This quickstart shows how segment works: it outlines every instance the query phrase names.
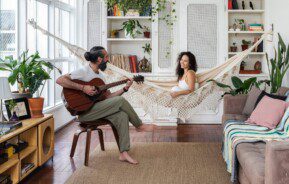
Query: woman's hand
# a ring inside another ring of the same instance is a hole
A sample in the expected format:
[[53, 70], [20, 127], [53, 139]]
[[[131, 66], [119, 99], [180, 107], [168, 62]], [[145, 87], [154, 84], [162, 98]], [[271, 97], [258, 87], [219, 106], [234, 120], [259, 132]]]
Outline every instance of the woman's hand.
[[129, 81], [127, 81], [125, 88], [128, 90], [131, 86], [133, 83], [133, 79], [129, 79]]
[[173, 92], [169, 94], [172, 96], [170, 97], [175, 98], [179, 96], [180, 95], [176, 92]]

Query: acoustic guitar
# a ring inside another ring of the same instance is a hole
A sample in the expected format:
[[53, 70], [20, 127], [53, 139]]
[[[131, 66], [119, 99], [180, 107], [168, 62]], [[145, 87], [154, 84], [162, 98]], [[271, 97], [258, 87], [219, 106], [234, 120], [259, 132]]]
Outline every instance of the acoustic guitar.
[[[95, 78], [88, 82], [86, 82], [79, 80], [71, 80], [74, 82], [82, 85], [86, 85], [95, 86], [95, 87], [98, 92], [96, 95], [92, 96], [86, 94], [79, 90], [71, 89], [67, 88], [63, 88], [62, 94], [62, 98], [66, 108], [73, 115], [78, 115], [90, 109], [95, 103], [106, 99], [109, 94], [107, 90], [110, 88], [126, 83], [129, 79], [122, 80], [117, 82], [114, 82], [109, 84], [105, 84], [103, 80], [99, 78]], [[140, 75], [136, 76], [134, 76], [133, 81], [140, 83], [144, 81], [144, 77]]]

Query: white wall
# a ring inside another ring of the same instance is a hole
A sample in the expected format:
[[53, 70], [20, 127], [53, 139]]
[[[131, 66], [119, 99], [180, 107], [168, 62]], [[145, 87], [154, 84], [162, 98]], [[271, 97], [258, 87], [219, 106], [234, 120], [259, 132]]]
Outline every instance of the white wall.
[[[277, 33], [281, 33], [280, 34], [284, 40], [285, 44], [289, 45], [289, 10], [288, 12], [289, 5], [289, 1], [287, 0], [265, 0], [266, 24], [267, 25], [274, 24], [274, 38], [273, 40], [275, 44], [276, 44], [278, 40], [276, 36], [277, 36]], [[283, 85], [284, 85], [289, 87], [289, 76], [288, 73], [284, 80]], [[273, 52], [272, 47], [269, 47], [268, 49], [269, 56], [273, 57], [274, 56]]]

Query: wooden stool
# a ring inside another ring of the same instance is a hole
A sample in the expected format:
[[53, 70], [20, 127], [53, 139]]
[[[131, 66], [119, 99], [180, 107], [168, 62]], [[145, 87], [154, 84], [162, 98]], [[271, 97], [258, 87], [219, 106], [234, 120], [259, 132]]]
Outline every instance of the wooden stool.
[[79, 121], [80, 130], [79, 130], [74, 134], [73, 141], [70, 154], [70, 157], [73, 157], [74, 155], [77, 144], [78, 139], [81, 133], [85, 132], [87, 133], [86, 142], [85, 156], [84, 165], [87, 166], [88, 166], [89, 155], [91, 138], [91, 132], [95, 130], [99, 131], [98, 132], [101, 149], [103, 151], [105, 150], [104, 143], [103, 134], [102, 130], [98, 128], [98, 126], [105, 125], [110, 125], [113, 131], [118, 147], [119, 149], [119, 137], [116, 129], [110, 121], [103, 119], [98, 119], [100, 120], [92, 121], [85, 121], [87, 122], [77, 120], [78, 123]]

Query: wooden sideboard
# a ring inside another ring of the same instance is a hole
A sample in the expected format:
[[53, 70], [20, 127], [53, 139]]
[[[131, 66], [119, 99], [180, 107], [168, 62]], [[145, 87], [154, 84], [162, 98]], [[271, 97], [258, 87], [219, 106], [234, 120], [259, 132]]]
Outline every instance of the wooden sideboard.
[[[18, 153], [13, 154], [13, 156], [7, 161], [0, 165], [0, 174], [10, 175], [13, 183], [17, 183], [22, 180], [39, 166], [43, 165], [46, 161], [52, 157], [54, 153], [54, 120], [52, 115], [46, 115], [42, 118], [35, 118], [22, 121], [22, 127], [0, 137], [0, 143], [7, 142], [5, 141], [12, 142], [16, 142], [22, 140], [28, 142], [28, 147]], [[33, 163], [35, 166], [26, 173], [21, 175], [21, 165], [26, 163]]]

